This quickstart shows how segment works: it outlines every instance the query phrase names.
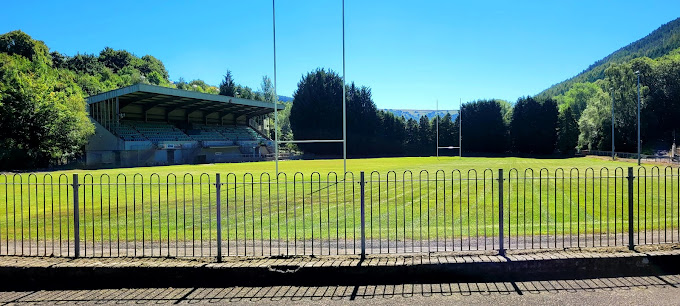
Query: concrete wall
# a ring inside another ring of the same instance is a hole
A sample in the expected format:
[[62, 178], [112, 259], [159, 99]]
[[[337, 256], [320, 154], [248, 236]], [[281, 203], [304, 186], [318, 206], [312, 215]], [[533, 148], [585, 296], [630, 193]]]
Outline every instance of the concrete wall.
[[108, 130], [98, 123], [90, 118], [90, 121], [94, 124], [95, 128], [95, 132], [90, 138], [86, 147], [86, 151], [93, 150], [120, 150], [124, 148], [123, 140], [119, 138], [113, 134]]

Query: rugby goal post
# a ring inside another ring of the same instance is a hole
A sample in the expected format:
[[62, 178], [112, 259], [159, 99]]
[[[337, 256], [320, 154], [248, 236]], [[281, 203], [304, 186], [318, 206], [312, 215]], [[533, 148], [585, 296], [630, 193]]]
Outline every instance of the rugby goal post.
[[443, 149], [449, 150], [453, 150], [458, 149], [459, 151], [459, 157], [463, 158], [462, 157], [462, 97], [459, 102], [458, 116], [459, 118], [459, 146], [439, 146], [439, 131], [438, 126], [439, 122], [438, 103], [438, 99], [436, 102], [436, 109], [435, 113], [436, 119], [436, 155], [439, 159], [439, 151]]
[[342, 109], [343, 115], [342, 139], [301, 140], [279, 141], [278, 138], [278, 111], [277, 113], [278, 96], [276, 92], [277, 84], [276, 45], [276, 29], [275, 6], [275, 0], [272, 0], [273, 34], [273, 40], [274, 74], [273, 78], [274, 96], [274, 100], [275, 134], [274, 144], [275, 164], [275, 174], [278, 180], [279, 168], [279, 144], [296, 143], [343, 143], [343, 174], [347, 174], [347, 148], [346, 101], [346, 90], [345, 86], [346, 82], [345, 55], [345, 0], [342, 0], [342, 93]]

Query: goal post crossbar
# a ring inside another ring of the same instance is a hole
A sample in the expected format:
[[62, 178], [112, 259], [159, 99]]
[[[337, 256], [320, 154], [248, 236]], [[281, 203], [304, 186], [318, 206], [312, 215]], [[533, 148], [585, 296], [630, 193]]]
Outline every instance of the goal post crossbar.
[[330, 139], [332, 140], [298, 140], [282, 141], [278, 141], [279, 144], [294, 143], [344, 143], [345, 140], [342, 139], [338, 140], [334, 140]]
[[345, 55], [345, 0], [341, 0], [342, 6], [342, 119], [342, 139], [312, 140], [296, 140], [280, 141], [278, 133], [278, 96], [276, 92], [277, 86], [277, 72], [276, 49], [276, 15], [275, 4], [276, 0], [272, 0], [273, 54], [274, 73], [273, 80], [274, 101], [273, 105], [274, 109], [275, 132], [274, 139], [275, 168], [277, 177], [279, 173], [279, 144], [311, 143], [342, 143], [343, 167], [345, 173], [347, 173], [347, 112], [346, 108], [347, 104], [346, 97], [346, 69], [345, 64], [346, 60]]

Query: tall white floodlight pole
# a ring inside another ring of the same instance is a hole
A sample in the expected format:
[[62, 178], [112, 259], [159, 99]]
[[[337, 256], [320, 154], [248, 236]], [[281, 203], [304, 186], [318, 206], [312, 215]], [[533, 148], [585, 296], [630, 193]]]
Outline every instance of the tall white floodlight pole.
[[[347, 141], [346, 132], [347, 128], [346, 123], [346, 90], [345, 85], [346, 81], [345, 64], [345, 5], [343, 0], [342, 5], [342, 57], [343, 65], [342, 87], [343, 95], [342, 99], [343, 107], [342, 105], [343, 113], [343, 136], [342, 140], [335, 139], [307, 140], [302, 140], [278, 141], [278, 130], [275, 130], [275, 148], [276, 170], [277, 178], [279, 171], [278, 162], [279, 158], [278, 153], [278, 147], [280, 143], [338, 143], [342, 142], [343, 146], [343, 160], [344, 172], [347, 173], [347, 165], [346, 161], [347, 157]], [[272, 0], [273, 8], [274, 57], [274, 75], [273, 82], [275, 99], [278, 103], [278, 96], [276, 93], [276, 47], [275, 14], [275, 0]], [[278, 121], [277, 110], [278, 104], [274, 102], [275, 122], [278, 128]]]
[[459, 119], [459, 157], [462, 158], [462, 98], [460, 98], [459, 103], [459, 115], [458, 113]]
[[344, 172], [343, 177], [347, 172], [347, 138], [346, 115], [346, 91], [345, 84], [346, 80], [345, 65], [345, 2], [346, 1], [342, 0], [342, 46], [343, 76], [342, 83], [343, 97], [342, 101], [343, 105], [343, 160]]
[[616, 159], [615, 158], [615, 141], [614, 137], [615, 133], [615, 127], [614, 108], [614, 92], [612, 87], [611, 89], [612, 99], [611, 114], [612, 118], [611, 127], [612, 147], [612, 153], [611, 151], [612, 160]]
[[637, 92], [638, 96], [637, 111], [637, 126], [638, 156], [638, 167], [641, 163], [641, 149], [640, 128], [640, 71], [636, 71], [635, 73], [637, 76]]
[[438, 125], [439, 121], [438, 108], [438, 100], [436, 100], [436, 109], [435, 113], [436, 119], [436, 153], [438, 159], [439, 157], [439, 138]]
[[277, 85], [277, 76], [276, 53], [276, 33], [275, 10], [275, 0], [272, 0], [273, 24], [273, 60], [274, 66], [273, 79], [274, 101], [272, 101], [274, 105], [275, 123], [275, 144], [274, 148], [275, 154], [276, 174], [276, 179], [278, 179], [279, 168], [278, 165], [279, 155], [278, 151], [279, 147], [278, 138], [278, 115], [277, 111], [278, 105], [278, 97], [276, 91]]

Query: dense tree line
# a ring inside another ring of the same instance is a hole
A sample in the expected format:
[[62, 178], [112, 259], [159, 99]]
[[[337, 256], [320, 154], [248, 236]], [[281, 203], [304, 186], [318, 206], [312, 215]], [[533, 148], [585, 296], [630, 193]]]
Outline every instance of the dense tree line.
[[[425, 115], [417, 121], [413, 119], [406, 120], [401, 116], [397, 117], [391, 112], [378, 110], [373, 101], [370, 88], [352, 83], [346, 85], [347, 115], [347, 148], [349, 156], [436, 156], [436, 124], [439, 119], [439, 146], [459, 146], [459, 121], [449, 114], [442, 117], [429, 118]], [[290, 136], [297, 140], [342, 139], [342, 78], [331, 70], [318, 69], [303, 76], [293, 96], [289, 117], [284, 113], [278, 122], [290, 125]], [[321, 144], [302, 144], [298, 147], [306, 152], [324, 155], [340, 155], [343, 151], [340, 143], [323, 143]], [[439, 155], [458, 155], [457, 151], [442, 150]], [[499, 119], [504, 122], [503, 115]]]
[[20, 30], [0, 35], [0, 119], [0, 169], [10, 169], [43, 167], [68, 160], [80, 153], [88, 138], [95, 131], [87, 117], [84, 99], [85, 94], [79, 85], [79, 75], [71, 70], [55, 68], [52, 58], [43, 42], [34, 40]]
[[612, 106], [614, 110], [614, 137], [617, 152], [635, 152], [637, 148], [637, 76], [634, 72], [639, 71], [640, 79], [641, 109], [641, 137], [643, 148], [647, 152], [659, 149], [669, 149], [674, 139], [675, 132], [680, 130], [680, 52], [680, 48], [659, 59], [640, 58], [618, 65], [613, 65], [606, 70], [606, 77], [593, 83], [578, 84], [563, 95], [555, 98], [562, 103], [561, 108], [569, 107], [571, 100], [567, 97], [579, 97], [572, 103], [586, 106], [580, 116], [575, 113], [580, 133], [578, 143], [579, 147], [588, 149], [611, 150]]

